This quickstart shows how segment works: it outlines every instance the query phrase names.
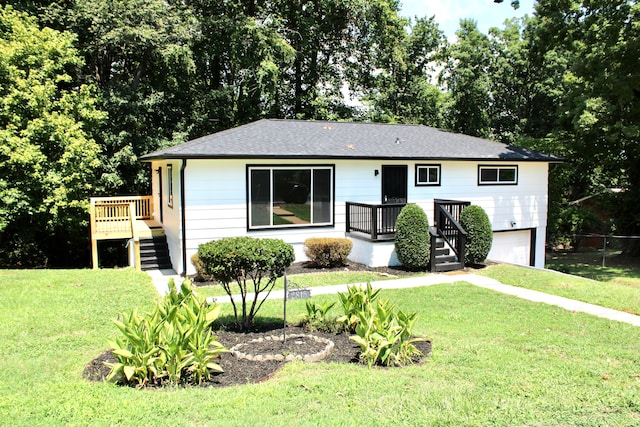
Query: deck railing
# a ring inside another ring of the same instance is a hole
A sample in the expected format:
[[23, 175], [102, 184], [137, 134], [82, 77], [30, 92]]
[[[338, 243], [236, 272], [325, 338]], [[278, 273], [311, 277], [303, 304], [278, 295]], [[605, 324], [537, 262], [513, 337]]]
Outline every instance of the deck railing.
[[374, 205], [361, 203], [350, 202], [346, 202], [346, 232], [359, 232], [368, 235], [371, 240], [390, 240], [395, 237], [396, 227], [396, 220], [405, 203], [394, 203]]
[[94, 268], [98, 268], [97, 240], [110, 239], [133, 239], [135, 248], [134, 250], [136, 267], [140, 269], [139, 238], [135, 224], [136, 220], [151, 219], [153, 208], [153, 196], [123, 196], [121, 197], [96, 197], [90, 199], [90, 222], [92, 246], [92, 260]]

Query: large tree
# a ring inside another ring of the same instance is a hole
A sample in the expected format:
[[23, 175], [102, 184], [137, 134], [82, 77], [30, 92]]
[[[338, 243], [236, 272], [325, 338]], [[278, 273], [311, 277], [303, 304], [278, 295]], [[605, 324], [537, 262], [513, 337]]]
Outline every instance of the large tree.
[[439, 127], [443, 125], [442, 121], [444, 94], [435, 82], [436, 68], [442, 64], [446, 40], [435, 19], [431, 18], [418, 18], [410, 28], [396, 43], [392, 55], [387, 56], [387, 62], [379, 64], [380, 70], [375, 79], [376, 83], [369, 97], [372, 107], [370, 115], [374, 121], [387, 121], [407, 123], [416, 123]]
[[556, 78], [559, 93], [551, 95], [557, 99], [554, 126], [547, 139], [566, 152], [571, 162], [571, 175], [568, 188], [574, 198], [595, 194], [613, 187], [623, 189], [609, 206], [614, 208], [617, 226], [625, 233], [640, 233], [640, 216], [637, 209], [640, 198], [640, 60], [637, 53], [640, 49], [640, 7], [635, 0], [595, 0], [589, 1], [567, 0], [540, 0], [536, 7], [536, 20], [532, 38], [538, 57], [549, 63], [564, 58], [564, 67]]
[[96, 99], [93, 88], [88, 85], [77, 85], [72, 77], [83, 64], [80, 54], [74, 47], [75, 38], [72, 34], [39, 27], [34, 19], [9, 7], [0, 7], [0, 129], [0, 266], [31, 266], [73, 264], [85, 261], [74, 258], [87, 252], [77, 251], [77, 247], [87, 246], [88, 226], [88, 200], [97, 187], [98, 177], [94, 171], [100, 167], [100, 147], [92, 138], [105, 116], [96, 106]]
[[447, 127], [452, 130], [474, 136], [487, 137], [491, 135], [489, 111], [490, 101], [490, 81], [489, 68], [491, 64], [491, 47], [488, 37], [479, 31], [476, 22], [472, 20], [464, 19], [460, 23], [460, 28], [456, 33], [458, 41], [450, 47], [448, 63], [442, 73], [442, 80], [446, 87], [449, 97], [449, 102], [446, 119]]

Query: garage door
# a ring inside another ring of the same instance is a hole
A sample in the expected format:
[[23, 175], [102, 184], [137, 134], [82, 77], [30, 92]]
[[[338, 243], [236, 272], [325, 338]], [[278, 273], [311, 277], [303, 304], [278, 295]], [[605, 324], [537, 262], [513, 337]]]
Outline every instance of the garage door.
[[529, 266], [531, 262], [531, 257], [530, 246], [532, 241], [531, 236], [532, 230], [525, 230], [500, 232], [494, 232], [492, 248], [487, 258], [491, 260], [500, 261], [520, 265]]

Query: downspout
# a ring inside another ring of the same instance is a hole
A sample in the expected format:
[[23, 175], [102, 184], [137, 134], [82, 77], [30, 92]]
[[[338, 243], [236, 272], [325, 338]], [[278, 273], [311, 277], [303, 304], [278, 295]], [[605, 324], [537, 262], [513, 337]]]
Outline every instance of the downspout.
[[187, 159], [183, 159], [182, 164], [180, 170], [180, 191], [181, 221], [181, 228], [182, 250], [182, 271], [181, 276], [186, 278], [187, 272], [187, 264], [186, 241], [186, 219], [185, 215], [186, 207], [185, 184], [185, 173], [184, 173], [187, 163]]

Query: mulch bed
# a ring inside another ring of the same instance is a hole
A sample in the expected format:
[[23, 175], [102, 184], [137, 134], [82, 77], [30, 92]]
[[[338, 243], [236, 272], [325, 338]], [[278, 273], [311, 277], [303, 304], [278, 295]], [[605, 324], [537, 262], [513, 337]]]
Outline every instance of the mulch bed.
[[[259, 362], [236, 358], [232, 353], [225, 353], [220, 357], [219, 363], [225, 372], [213, 374], [211, 380], [203, 383], [202, 387], [222, 387], [261, 382], [267, 380], [288, 362], [280, 361], [265, 361]], [[286, 335], [307, 334], [329, 339], [335, 344], [328, 357], [317, 363], [359, 363], [359, 346], [349, 339], [349, 335], [345, 333], [330, 333], [319, 331], [311, 332], [300, 326], [287, 326]], [[218, 341], [226, 347], [230, 348], [240, 343], [246, 343], [260, 337], [278, 335], [282, 335], [282, 325], [263, 326], [262, 330], [244, 333], [227, 330], [217, 330]], [[263, 347], [259, 350], [266, 353], [283, 352], [294, 352], [298, 354], [308, 354], [317, 352], [317, 347], [305, 340], [288, 339], [285, 347], [281, 341], [271, 341], [272, 348]], [[84, 371], [84, 377], [91, 381], [103, 381], [110, 371], [103, 362], [115, 362], [116, 358], [109, 350], [98, 356], [87, 365]], [[431, 353], [431, 341], [416, 342], [416, 346], [423, 354], [423, 358], [416, 358], [415, 363], [419, 363]]]
[[[203, 383], [203, 387], [221, 387], [260, 382], [268, 379], [287, 362], [270, 360], [259, 362], [236, 358], [232, 353], [223, 353], [218, 362], [225, 372], [213, 374], [211, 380]], [[359, 363], [359, 346], [349, 339], [349, 333], [333, 333], [318, 331], [309, 331], [302, 327], [295, 325], [288, 325], [285, 335], [308, 334], [331, 340], [335, 344], [329, 355], [319, 363]], [[319, 268], [308, 262], [295, 263], [286, 269], [288, 275], [307, 274], [312, 273], [346, 271], [366, 271], [391, 276], [420, 274], [424, 272], [416, 272], [407, 270], [401, 267], [372, 267], [348, 261], [344, 266], [325, 268]], [[275, 325], [261, 325], [258, 330], [250, 332], [239, 332], [223, 329], [216, 331], [218, 341], [228, 349], [238, 344], [248, 342], [264, 336], [283, 335], [282, 323]], [[283, 353], [310, 354], [318, 351], [314, 343], [306, 340], [287, 340], [287, 348], [280, 341], [271, 341], [273, 348], [266, 348], [263, 343], [260, 352], [271, 353]], [[112, 363], [117, 360], [111, 351], [105, 351], [89, 363], [84, 369], [84, 377], [91, 381], [104, 381], [110, 370], [103, 363]], [[420, 363], [431, 351], [431, 341], [415, 342], [416, 347], [423, 353], [423, 358], [416, 358], [415, 363]], [[198, 281], [195, 277], [193, 283], [197, 286], [212, 285], [211, 281]]]

